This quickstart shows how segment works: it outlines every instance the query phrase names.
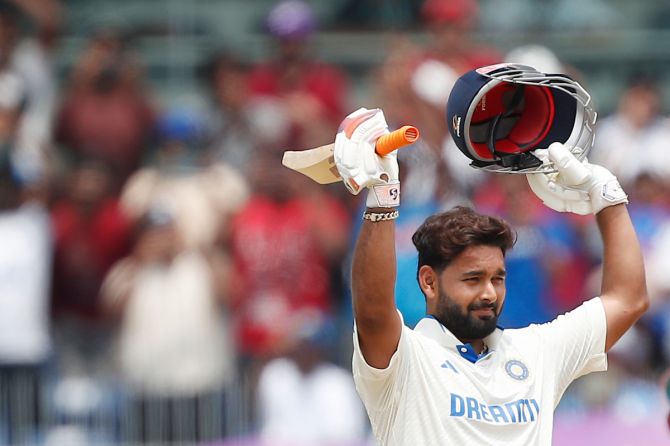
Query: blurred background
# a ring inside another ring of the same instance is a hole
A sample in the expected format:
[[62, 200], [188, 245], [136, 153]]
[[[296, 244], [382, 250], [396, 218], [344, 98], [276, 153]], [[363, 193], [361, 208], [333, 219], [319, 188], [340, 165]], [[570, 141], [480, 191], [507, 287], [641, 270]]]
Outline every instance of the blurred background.
[[522, 177], [486, 175], [472, 169], [449, 139], [443, 108], [457, 76], [478, 66], [505, 61], [526, 63], [546, 72], [565, 72], [578, 79], [592, 95], [599, 117], [591, 160], [612, 169], [631, 198], [630, 210], [645, 253], [652, 309], [609, 353], [609, 373], [586, 376], [572, 385], [556, 411], [555, 445], [669, 445], [670, 287], [670, 6], [664, 1], [540, 0], [0, 0], [0, 444], [57, 445], [153, 444], [258, 445], [374, 445], [350, 375], [352, 320], [348, 280], [349, 260], [364, 204], [339, 185], [321, 186], [280, 166], [281, 153], [330, 143], [343, 116], [361, 106], [383, 108], [390, 125], [416, 124], [423, 139], [399, 154], [404, 194], [397, 231], [398, 266], [397, 303], [410, 327], [424, 314], [424, 301], [415, 280], [416, 257], [409, 237], [427, 215], [459, 203], [507, 218], [519, 232], [518, 246], [508, 255], [508, 299], [500, 325], [511, 328], [550, 320], [598, 293], [601, 246], [593, 219], [555, 213], [538, 202]]

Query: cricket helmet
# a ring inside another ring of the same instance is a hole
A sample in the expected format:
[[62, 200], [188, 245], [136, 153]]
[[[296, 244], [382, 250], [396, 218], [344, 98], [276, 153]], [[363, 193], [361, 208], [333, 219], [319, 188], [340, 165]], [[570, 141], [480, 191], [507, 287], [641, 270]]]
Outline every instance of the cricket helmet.
[[580, 160], [585, 158], [593, 145], [595, 124], [597, 115], [592, 106], [591, 97], [581, 85], [566, 75], [542, 73], [529, 66], [509, 63], [483, 67], [467, 72], [458, 79], [449, 96], [446, 112], [449, 131], [457, 147], [471, 160], [472, 167], [499, 172], [514, 173], [551, 172], [555, 170], [550, 163], [544, 162], [532, 153], [536, 149], [544, 149], [554, 142], [561, 142]]

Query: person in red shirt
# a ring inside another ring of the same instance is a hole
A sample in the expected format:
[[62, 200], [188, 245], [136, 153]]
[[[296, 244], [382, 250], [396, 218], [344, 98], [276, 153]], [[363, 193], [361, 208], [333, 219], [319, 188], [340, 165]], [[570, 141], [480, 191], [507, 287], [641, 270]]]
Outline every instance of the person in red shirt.
[[429, 56], [447, 64], [460, 74], [477, 67], [498, 63], [502, 57], [498, 50], [491, 46], [475, 43], [472, 38], [472, 33], [479, 11], [477, 0], [427, 0], [422, 4], [421, 15], [424, 25], [430, 34], [430, 43], [426, 49]]
[[102, 163], [92, 160], [81, 160], [69, 173], [62, 195], [51, 205], [51, 218], [55, 241], [52, 280], [52, 302], [53, 322], [59, 355], [70, 358], [63, 365], [65, 374], [79, 370], [93, 373], [105, 370], [108, 363], [106, 355], [109, 347], [109, 326], [101, 308], [99, 294], [104, 277], [115, 262], [127, 254], [130, 247], [130, 222], [120, 207], [118, 197], [110, 192], [112, 180], [109, 172]]
[[282, 167], [272, 154], [265, 152], [255, 160], [250, 173], [254, 190], [250, 199], [233, 220], [230, 232], [230, 246], [233, 265], [231, 296], [240, 352], [244, 358], [253, 361], [266, 359], [280, 353], [292, 324], [291, 315], [303, 310], [322, 312], [333, 312], [335, 293], [331, 284], [331, 273], [341, 262], [347, 247], [349, 232], [349, 216], [345, 207], [316, 184], [310, 184], [310, 180], [299, 176]]
[[126, 254], [129, 248], [130, 226], [128, 219], [119, 206], [118, 198], [110, 193], [111, 181], [110, 176], [102, 164], [93, 160], [86, 160], [79, 163], [69, 176], [64, 195], [53, 204], [51, 212], [56, 240], [56, 257], [54, 265], [54, 303], [58, 312], [72, 312], [83, 318], [94, 319], [98, 318], [97, 295], [104, 276], [113, 263]]
[[138, 63], [131, 55], [124, 40], [114, 33], [102, 32], [91, 40], [74, 67], [56, 121], [56, 139], [66, 155], [97, 157], [116, 173], [120, 184], [140, 165], [149, 140], [153, 133], [155, 119], [153, 105], [143, 85], [140, 67]]

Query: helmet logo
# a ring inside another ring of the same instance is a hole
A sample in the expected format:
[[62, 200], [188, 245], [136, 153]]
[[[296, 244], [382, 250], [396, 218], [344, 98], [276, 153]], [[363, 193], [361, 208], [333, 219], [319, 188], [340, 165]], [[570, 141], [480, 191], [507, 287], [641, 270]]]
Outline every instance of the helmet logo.
[[460, 137], [460, 129], [461, 119], [458, 115], [454, 115], [452, 119], [452, 128], [457, 137]]

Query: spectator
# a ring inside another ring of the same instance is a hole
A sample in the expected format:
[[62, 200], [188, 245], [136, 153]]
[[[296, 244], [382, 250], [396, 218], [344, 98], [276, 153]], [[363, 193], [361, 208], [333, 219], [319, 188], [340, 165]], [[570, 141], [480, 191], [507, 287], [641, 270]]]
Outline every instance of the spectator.
[[229, 221], [245, 203], [249, 194], [246, 179], [237, 171], [221, 161], [206, 165], [202, 148], [203, 124], [200, 116], [192, 110], [185, 109], [166, 111], [159, 120], [157, 144], [148, 165], [134, 173], [124, 186], [121, 197], [122, 207], [132, 219], [137, 220], [155, 205], [170, 208], [183, 243], [189, 248], [206, 250], [225, 239]]
[[0, 443], [13, 444], [26, 444], [35, 442], [37, 433], [36, 427], [42, 425], [41, 415], [46, 399], [44, 392], [44, 376], [52, 351], [49, 322], [50, 267], [53, 253], [52, 235], [47, 211], [43, 203], [32, 198], [36, 184], [26, 182], [35, 178], [27, 178], [14, 161], [14, 137], [22, 115], [25, 98], [19, 77], [5, 70], [0, 72], [0, 244], [0, 342], [0, 405]]
[[642, 170], [635, 178], [631, 192], [631, 202], [629, 206], [632, 220], [639, 238], [645, 256], [656, 250], [655, 238], [663, 227], [670, 219], [670, 178], [659, 176]]
[[364, 410], [356, 391], [350, 372], [327, 361], [328, 354], [334, 346], [335, 328], [323, 314], [307, 312], [292, 315], [293, 327], [287, 342], [285, 355], [267, 362], [260, 375], [257, 397], [262, 444], [277, 446], [311, 446], [315, 445], [334, 446], [364, 445], [366, 427]]
[[53, 57], [61, 26], [61, 6], [58, 0], [8, 0], [0, 3], [0, 65], [10, 69], [18, 76], [25, 85], [25, 104], [21, 119], [17, 126], [15, 140], [15, 163], [31, 167], [31, 174], [37, 177], [48, 171], [54, 156], [52, 152], [52, 130], [57, 92], [56, 78]]
[[222, 307], [226, 294], [219, 286], [218, 276], [226, 276], [227, 272], [219, 268], [221, 264], [209, 261], [209, 253], [183, 244], [173, 215], [168, 209], [153, 207], [138, 221], [131, 255], [116, 263], [103, 283], [103, 299], [109, 314], [119, 320], [117, 360], [123, 381], [129, 386], [131, 393], [130, 404], [124, 412], [136, 418], [137, 431], [126, 433], [134, 441], [147, 442], [151, 441], [192, 442], [222, 438], [222, 425], [201, 422], [197, 416], [220, 418], [225, 390], [234, 378], [234, 353], [229, 342], [228, 327]]
[[427, 55], [431, 58], [442, 62], [453, 69], [459, 75], [477, 67], [493, 64], [501, 60], [501, 56], [496, 48], [476, 44], [472, 39], [472, 32], [476, 24], [479, 12], [479, 7], [476, 0], [425, 0], [422, 6], [421, 15], [424, 23], [431, 35], [430, 43], [427, 49]]
[[291, 325], [290, 314], [304, 310], [333, 311], [335, 298], [331, 281], [333, 270], [338, 267], [345, 251], [349, 230], [347, 209], [315, 183], [283, 168], [274, 154], [265, 152], [255, 159], [251, 170], [250, 181], [254, 188], [251, 198], [232, 222], [230, 240], [234, 270], [232, 288], [238, 339], [241, 353], [251, 367], [277, 354]]
[[102, 160], [109, 169], [114, 172], [120, 181], [119, 186], [139, 166], [153, 130], [154, 112], [147, 94], [142, 85], [140, 67], [128, 51], [127, 44], [121, 37], [113, 33], [101, 32], [92, 38], [84, 52], [76, 63], [70, 76], [68, 89], [61, 105], [57, 125], [57, 137], [67, 154], [71, 153], [92, 156]]
[[99, 295], [102, 281], [113, 264], [129, 253], [130, 223], [121, 209], [118, 197], [112, 189], [114, 180], [105, 165], [96, 160], [83, 158], [68, 172], [64, 192], [52, 205], [51, 216], [55, 234], [55, 257], [53, 265], [53, 281], [52, 304], [55, 330], [58, 343], [57, 347], [64, 375], [81, 374], [88, 376], [109, 373], [109, 333], [101, 309]]
[[226, 164], [241, 172], [245, 172], [251, 160], [259, 149], [284, 140], [288, 137], [289, 124], [285, 116], [281, 99], [268, 96], [260, 96], [252, 97], [249, 85], [248, 68], [233, 56], [226, 54], [217, 54], [202, 67], [202, 76], [208, 88], [211, 105], [207, 112], [205, 148], [212, 161]]
[[656, 82], [650, 78], [638, 76], [632, 79], [620, 97], [616, 112], [599, 123], [597, 127], [597, 137], [590, 158], [595, 163], [605, 162], [619, 179], [623, 187], [633, 184], [638, 174], [646, 172], [665, 178], [669, 177], [670, 153], [666, 148], [667, 141], [670, 140], [670, 123], [660, 114], [661, 106], [661, 96]]
[[[649, 355], [646, 359], [650, 360], [648, 366], [655, 369], [667, 366], [670, 361], [670, 282], [668, 275], [670, 264], [667, 253], [670, 246], [670, 221], [667, 200], [669, 189], [667, 181], [653, 177], [647, 177], [645, 182], [651, 183], [652, 189], [644, 187], [646, 191], [656, 198], [654, 207], [654, 201], [648, 201], [646, 207], [643, 203], [641, 208], [637, 209], [635, 222], [641, 229], [642, 233], [646, 235], [641, 241], [648, 261], [647, 272], [651, 305], [649, 312], [641, 322], [642, 328], [649, 332], [654, 355]], [[630, 345], [631, 349], [635, 349], [635, 345]], [[662, 207], [657, 204], [661, 200]]]
[[[122, 191], [122, 206], [138, 228], [131, 255], [117, 264], [109, 274], [103, 295], [109, 310], [121, 319], [118, 358], [124, 378], [133, 392], [131, 412], [138, 411], [144, 431], [129, 433], [136, 438], [157, 441], [163, 439], [186, 441], [221, 437], [221, 426], [210, 425], [207, 431], [194, 431], [195, 420], [178, 414], [185, 410], [193, 417], [197, 406], [207, 409], [212, 417], [221, 416], [222, 393], [234, 378], [235, 364], [231, 327], [225, 303], [229, 300], [229, 269], [227, 238], [229, 222], [248, 197], [246, 182], [235, 170], [222, 163], [202, 165], [202, 125], [199, 115], [188, 109], [167, 111], [158, 122], [158, 140], [150, 164], [133, 174]], [[153, 407], [165, 409], [167, 418], [153, 418]], [[154, 432], [146, 429], [167, 429], [172, 425], [176, 431]], [[160, 315], [160, 321], [150, 322], [156, 313]], [[179, 423], [186, 423], [183, 432], [178, 429]]]
[[289, 147], [300, 149], [321, 145], [330, 140], [340, 121], [348, 98], [348, 81], [342, 71], [335, 67], [314, 59], [309, 50], [310, 39], [317, 26], [316, 17], [309, 4], [301, 0], [282, 0], [275, 4], [266, 17], [267, 30], [277, 46], [274, 58], [258, 65], [253, 68], [250, 77], [250, 88], [253, 96], [268, 96], [280, 98], [290, 125], [290, 133], [287, 141], [277, 142], [280, 148]]

